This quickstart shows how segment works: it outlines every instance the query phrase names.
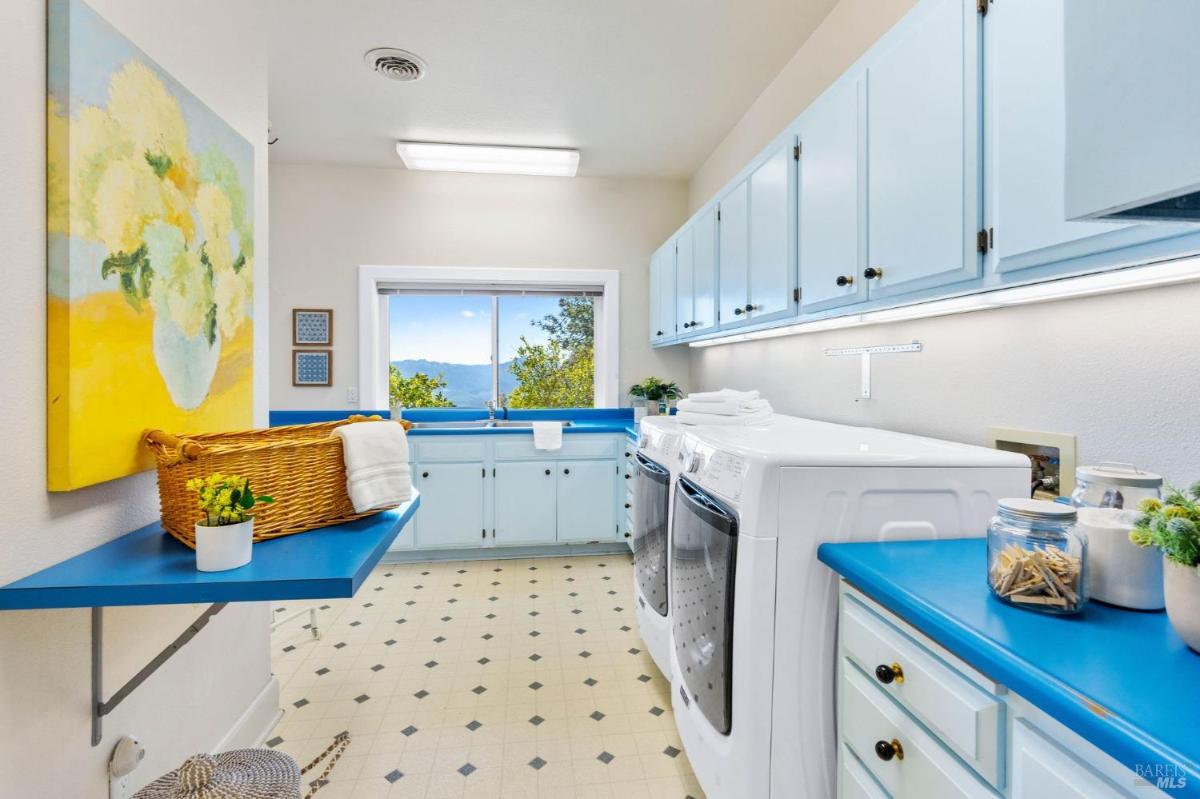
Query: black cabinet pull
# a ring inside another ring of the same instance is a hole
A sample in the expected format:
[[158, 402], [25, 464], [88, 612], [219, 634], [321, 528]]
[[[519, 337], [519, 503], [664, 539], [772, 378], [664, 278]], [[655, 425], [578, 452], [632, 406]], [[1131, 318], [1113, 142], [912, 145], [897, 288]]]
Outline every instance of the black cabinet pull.
[[663, 335], [663, 331], [659, 330], [656, 334], [657, 336], [661, 336]]
[[627, 532], [624, 535], [624, 537], [629, 538], [631, 537], [631, 533]]
[[839, 287], [843, 287], [847, 286], [852, 285], [854, 281], [854, 277], [851, 275], [843, 275], [836, 278], [836, 283]]
[[683, 323], [682, 327], [686, 329], [690, 327], [690, 322], [687, 322]]
[[626, 480], [632, 479], [631, 475], [627, 474], [623, 476]]
[[571, 473], [570, 472], [569, 468], [564, 468], [563, 472], [565, 475], [569, 475]]
[[545, 468], [545, 473], [547, 476], [551, 474], [551, 469], [547, 468], [546, 470]]
[[738, 307], [736, 308], [734, 308], [733, 312], [735, 316], [739, 316], [746, 312], [742, 308]]
[[864, 278], [869, 279], [878, 279], [883, 277], [883, 267], [867, 267], [863, 273]]
[[904, 752], [901, 744], [896, 738], [890, 741], [879, 740], [875, 743], [874, 748], [876, 754], [882, 761], [889, 761], [893, 759], [904, 760]]
[[896, 663], [888, 665], [882, 664], [876, 667], [875, 672], [876, 679], [883, 684], [890, 684], [894, 681], [898, 684], [904, 683], [904, 676], [903, 671], [900, 665]]
[[747, 304], [744, 309], [747, 313], [754, 311], [757, 307], [752, 304]]
[[424, 471], [421, 476], [423, 477], [421, 478], [427, 478], [429, 477], [429, 473], [428, 471]]
[[627, 503], [629, 502], [623, 504], [626, 509], [628, 509], [632, 507], [631, 503]]

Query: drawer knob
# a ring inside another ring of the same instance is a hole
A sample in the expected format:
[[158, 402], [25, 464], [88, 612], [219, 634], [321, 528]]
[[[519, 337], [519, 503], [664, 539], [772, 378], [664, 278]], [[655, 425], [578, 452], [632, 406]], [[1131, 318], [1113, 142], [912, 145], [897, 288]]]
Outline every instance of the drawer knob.
[[632, 507], [631, 503], [626, 502], [625, 504], [624, 502], [624, 506], [626, 509], [630, 509]]
[[901, 743], [895, 738], [890, 741], [879, 740], [875, 743], [874, 747], [876, 755], [883, 761], [889, 761], [894, 758], [897, 760], [903, 760], [904, 754]]
[[424, 471], [421, 476], [423, 477], [421, 478], [427, 478], [429, 477], [429, 473], [428, 471]]
[[844, 275], [836, 277], [836, 286], [843, 287], [853, 284], [854, 280], [853, 275]]
[[548, 468], [546, 469], [545, 470], [545, 475], [549, 476], [551, 474], [551, 470]]
[[864, 278], [870, 280], [883, 278], [883, 267], [867, 267], [863, 273]]
[[900, 665], [896, 663], [888, 665], [878, 665], [875, 670], [875, 675], [878, 681], [884, 685], [894, 682], [901, 685], [904, 681], [904, 674]]

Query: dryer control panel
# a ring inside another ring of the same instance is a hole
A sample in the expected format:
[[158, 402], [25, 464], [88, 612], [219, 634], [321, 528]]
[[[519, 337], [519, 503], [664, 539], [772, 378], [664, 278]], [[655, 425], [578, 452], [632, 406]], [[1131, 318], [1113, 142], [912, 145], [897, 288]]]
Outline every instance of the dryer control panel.
[[705, 489], [728, 499], [739, 501], [742, 495], [743, 487], [748, 468], [748, 463], [745, 457], [740, 454], [720, 449], [711, 445], [688, 439], [690, 445], [680, 449], [683, 472], [692, 476]]

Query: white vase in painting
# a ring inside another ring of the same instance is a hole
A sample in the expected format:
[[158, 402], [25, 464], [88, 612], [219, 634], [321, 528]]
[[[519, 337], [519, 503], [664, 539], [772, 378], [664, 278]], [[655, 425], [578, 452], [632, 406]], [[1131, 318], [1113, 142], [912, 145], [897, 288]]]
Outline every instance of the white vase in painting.
[[206, 398], [218, 365], [222, 342], [219, 328], [215, 329], [215, 336], [211, 347], [203, 331], [189, 339], [167, 314], [156, 314], [153, 329], [153, 349], [157, 368], [165, 383], [171, 398], [175, 405], [184, 410], [195, 410]]
[[196, 566], [199, 571], [211, 572], [222, 571], [237, 568], [250, 562], [252, 553], [253, 529], [253, 518], [240, 523], [215, 526], [195, 525], [196, 555]]

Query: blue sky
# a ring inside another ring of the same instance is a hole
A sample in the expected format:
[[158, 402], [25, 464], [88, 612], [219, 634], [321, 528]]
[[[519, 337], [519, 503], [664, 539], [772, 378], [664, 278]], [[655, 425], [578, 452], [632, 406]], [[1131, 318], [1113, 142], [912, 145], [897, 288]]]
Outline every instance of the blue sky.
[[[463, 364], [483, 364], [490, 362], [491, 344], [491, 298], [486, 296], [428, 295], [393, 295], [390, 299], [390, 360], [422, 359]], [[532, 343], [545, 343], [546, 333], [531, 325], [532, 321], [557, 312], [557, 298], [541, 296], [504, 296], [499, 298], [500, 318], [500, 356], [502, 361], [512, 359], [522, 334]]]

